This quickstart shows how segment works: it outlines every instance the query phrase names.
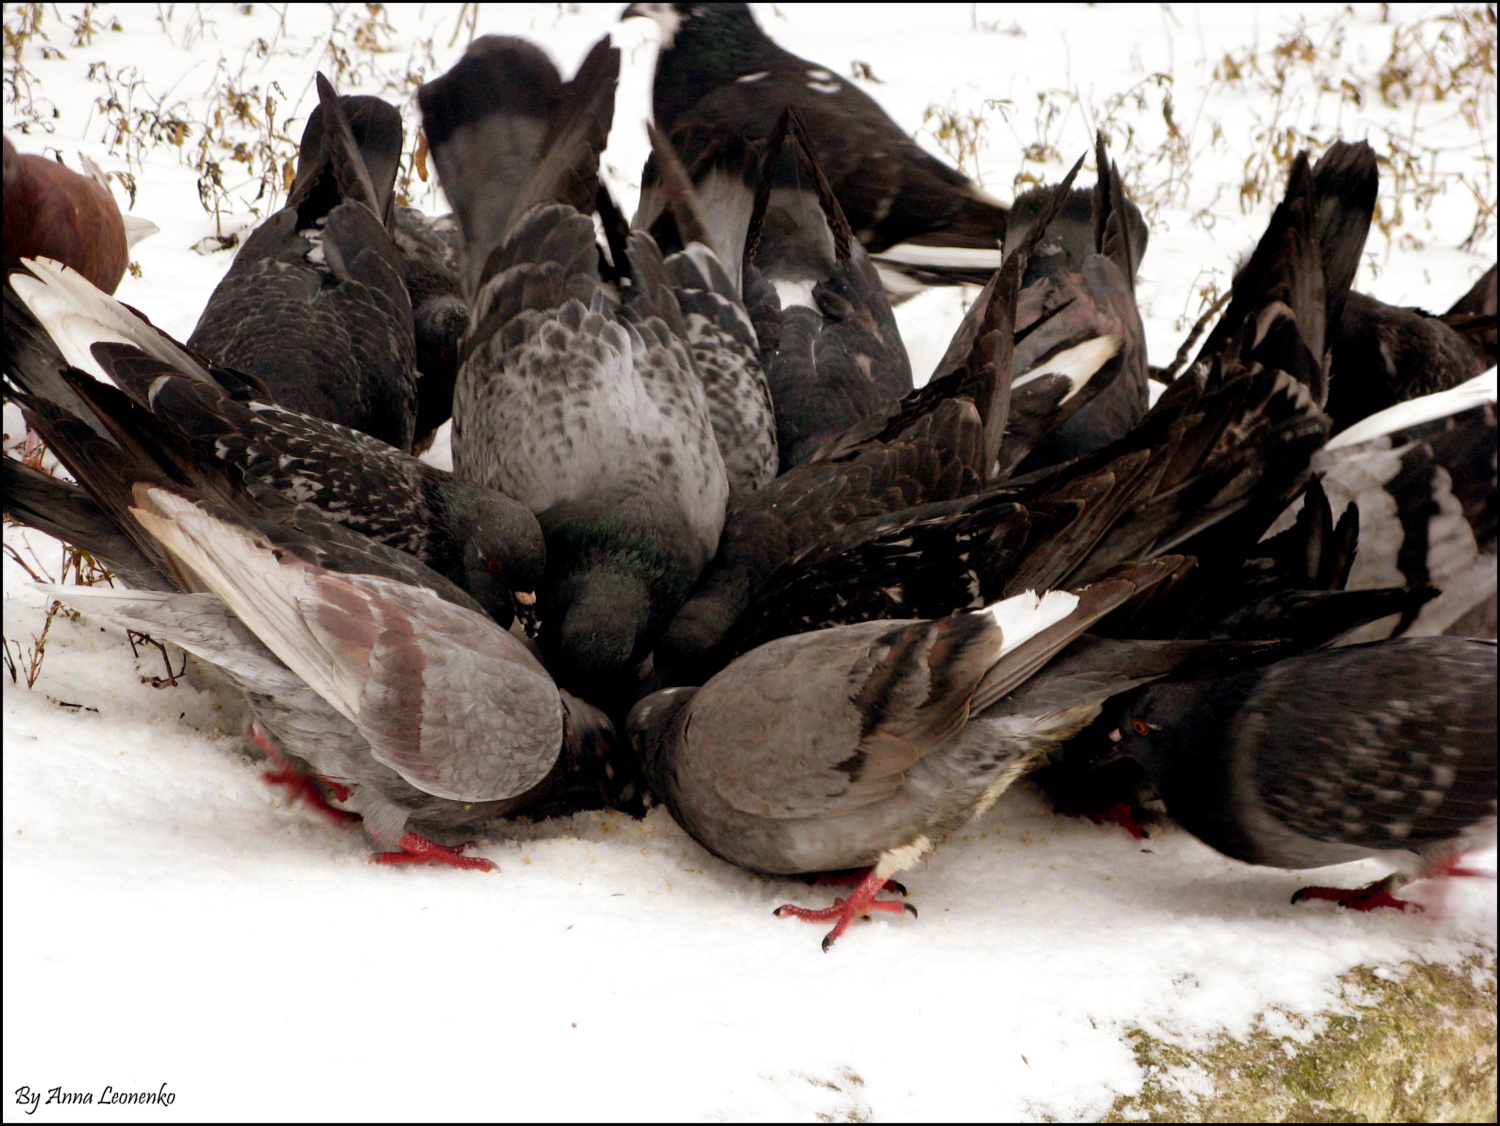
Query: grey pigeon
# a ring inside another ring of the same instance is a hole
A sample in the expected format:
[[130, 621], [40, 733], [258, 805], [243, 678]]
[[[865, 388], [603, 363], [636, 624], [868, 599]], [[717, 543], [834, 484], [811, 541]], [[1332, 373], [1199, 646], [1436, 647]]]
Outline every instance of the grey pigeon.
[[41, 323], [6, 293], [7, 374], [31, 394], [87, 419], [91, 411], [78, 401], [78, 386], [88, 395], [87, 377], [59, 375], [68, 360], [120, 387], [167, 428], [157, 452], [167, 454], [174, 445], [188, 446], [231, 467], [250, 485], [275, 490], [287, 504], [309, 504], [334, 521], [417, 558], [469, 592], [499, 624], [508, 626], [518, 609], [529, 620], [546, 565], [541, 528], [527, 508], [502, 494], [455, 478], [365, 434], [278, 406], [254, 387], [235, 382], [238, 373], [201, 362], [124, 305], [94, 289], [77, 275], [42, 260], [15, 287]]
[[384, 863], [431, 862], [490, 870], [494, 865], [443, 844], [457, 832], [509, 814], [541, 813], [599, 803], [606, 783], [604, 757], [612, 731], [602, 713], [560, 693], [542, 666], [521, 643], [481, 614], [439, 599], [430, 590], [378, 574], [331, 571], [317, 564], [293, 541], [272, 542], [262, 531], [158, 486], [137, 485], [131, 513], [170, 557], [211, 589], [214, 594], [163, 594], [58, 588], [51, 593], [75, 606], [180, 645], [223, 669], [247, 695], [256, 714], [257, 736], [301, 764], [361, 818]]
[[743, 300], [741, 259], [754, 205], [760, 154], [745, 146], [701, 145], [681, 156], [655, 127], [647, 123], [653, 152], [643, 172], [642, 201], [632, 225], [650, 231], [665, 256], [664, 265], [685, 321], [693, 358], [703, 382], [709, 415], [721, 453], [731, 494], [754, 491], [769, 482], [778, 472], [776, 419], [757, 334]]
[[1305, 888], [1292, 898], [1330, 898], [1356, 909], [1409, 906], [1391, 894], [1405, 883], [1444, 871], [1446, 858], [1494, 840], [1496, 809], [1496, 649], [1494, 641], [1416, 637], [1301, 655], [1231, 677], [1154, 685], [1120, 701], [1116, 753], [1144, 765], [1174, 820], [1214, 849], [1247, 863], [1301, 869], [1375, 857], [1397, 869], [1388, 877], [1360, 889]]
[[742, 656], [699, 689], [667, 689], [638, 703], [627, 724], [651, 785], [683, 828], [713, 853], [736, 865], [772, 875], [870, 868], [854, 893], [823, 912], [784, 907], [777, 913], [836, 923], [822, 943], [826, 951], [853, 919], [873, 910], [901, 911], [904, 905], [875, 899], [890, 877], [923, 859], [947, 834], [985, 811], [1013, 780], [1094, 717], [1110, 694], [1138, 681], [1127, 675], [1112, 685], [1046, 697], [1036, 708], [1004, 701], [1090, 625], [1163, 572], [1151, 566], [1078, 592], [1025, 593], [986, 608], [933, 621], [868, 622], [781, 638]]
[[[854, 234], [872, 254], [889, 251], [890, 264], [881, 272], [908, 294], [920, 286], [904, 280], [902, 270], [914, 263], [923, 282], [942, 278], [942, 265], [960, 266], [956, 280], [967, 280], [976, 267], [988, 274], [1000, 265], [999, 245], [1006, 232], [1006, 207], [962, 174], [921, 149], [873, 100], [849, 80], [781, 48], [764, 34], [745, 3], [639, 3], [628, 6], [622, 17], [648, 16], [662, 29], [651, 102], [655, 124], [674, 140], [679, 130], [696, 129], [762, 141], [770, 136], [785, 106], [794, 107], [808, 124], [813, 154], [824, 169]], [[792, 162], [782, 161], [782, 171], [792, 175]]]
[[641, 660], [718, 545], [728, 487], [683, 320], [654, 242], [647, 233], [624, 233], [614, 218], [610, 258], [596, 244], [592, 211], [605, 200], [596, 173], [612, 117], [619, 53], [604, 40], [596, 45], [565, 88], [545, 54], [523, 41], [491, 36], [476, 40], [456, 67], [418, 92], [441, 182], [463, 229], [473, 308], [455, 395], [453, 442], [455, 473], [513, 496], [535, 511], [547, 538], [548, 574], [541, 597], [541, 643], [550, 667], [565, 686], [594, 686], [626, 672]]
[[347, 117], [327, 80], [318, 75], [320, 104], [305, 128], [298, 174], [285, 205], [250, 235], [208, 302], [187, 344], [213, 360], [260, 378], [283, 406], [359, 430], [405, 451], [413, 447], [417, 397], [413, 318], [400, 255], [387, 229], [402, 136], [400, 117], [395, 108], [375, 97], [354, 102]]

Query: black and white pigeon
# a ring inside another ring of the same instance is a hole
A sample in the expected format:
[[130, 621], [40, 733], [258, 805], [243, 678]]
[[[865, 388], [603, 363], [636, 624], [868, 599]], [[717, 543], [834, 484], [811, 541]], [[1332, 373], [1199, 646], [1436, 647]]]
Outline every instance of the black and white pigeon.
[[601, 202], [613, 213], [598, 179], [598, 162], [612, 119], [620, 52], [605, 39], [596, 44], [565, 88], [547, 56], [523, 40], [487, 36], [475, 41], [455, 68], [418, 91], [439, 179], [463, 229], [473, 308], [454, 400], [453, 454], [456, 474], [512, 495], [535, 511], [546, 535], [549, 568], [540, 603], [542, 648], [564, 686], [594, 685], [626, 672], [643, 658], [717, 547], [729, 488], [681, 314], [654, 241], [643, 232], [616, 231], [608, 260], [596, 244], [592, 213]]
[[1394, 640], [1306, 654], [1229, 677], [1153, 685], [1120, 700], [1116, 753], [1144, 765], [1174, 820], [1217, 851], [1248, 863], [1293, 869], [1314, 868], [1370, 857], [1392, 864], [1395, 873], [1358, 889], [1303, 888], [1292, 899], [1327, 898], [1356, 909], [1409, 906], [1391, 894], [1414, 879], [1458, 871], [1447, 862], [1455, 855], [1494, 841], [1496, 817], [1496, 642], [1451, 637]]
[[[889, 401], [913, 390], [910, 363], [898, 327], [874, 266], [852, 231], [815, 154], [808, 126], [795, 107], [787, 109], [769, 137], [745, 250], [747, 285], [763, 279], [774, 290], [757, 309], [757, 328], [774, 410], [781, 473], [814, 455], [824, 445]], [[795, 154], [793, 169], [787, 176], [775, 176], [783, 150]]]
[[[941, 279], [941, 266], [959, 266], [958, 280], [967, 280], [977, 268], [982, 279], [1000, 266], [999, 246], [1006, 230], [1006, 206], [916, 144], [871, 98], [849, 80], [784, 50], [763, 33], [746, 4], [633, 3], [621, 17], [644, 16], [660, 27], [660, 48], [654, 77], [652, 110], [657, 127], [673, 138], [680, 129], [698, 128], [760, 141], [769, 138], [784, 107], [794, 106], [807, 122], [814, 156], [824, 170], [854, 234], [871, 254], [880, 254], [889, 284], [908, 293], [921, 286], [902, 277], [905, 268], [913, 267], [925, 283]], [[794, 162], [783, 158], [782, 172], [794, 175]]]
[[187, 345], [214, 361], [258, 377], [283, 406], [358, 430], [405, 451], [412, 450], [417, 406], [414, 327], [401, 257], [387, 229], [402, 141], [401, 117], [394, 107], [377, 98], [353, 99], [348, 117], [325, 77], [317, 76], [320, 101], [304, 132], [299, 168], [286, 205], [252, 233], [209, 300]]
[[1034, 676], [1093, 623], [1163, 573], [1150, 565], [1078, 592], [1024, 593], [977, 611], [934, 620], [867, 622], [781, 638], [739, 658], [700, 688], [671, 688], [647, 697], [632, 710], [627, 726], [650, 783], [680, 825], [712, 853], [736, 865], [772, 875], [867, 869], [853, 894], [823, 911], [784, 906], [776, 914], [836, 923], [823, 942], [825, 952], [854, 919], [875, 910], [912, 910], [900, 902], [875, 899], [890, 878], [926, 857], [947, 834], [986, 811], [1015, 778], [1094, 717], [1107, 697], [1145, 679], [1136, 671], [1079, 676], [1028, 697]]
[[664, 266], [685, 321], [692, 354], [703, 384], [709, 415], [723, 460], [731, 494], [754, 491], [774, 479], [779, 469], [776, 419], [756, 329], [746, 308], [742, 289], [744, 245], [753, 216], [761, 155], [759, 149], [733, 139], [678, 134], [693, 147], [679, 154], [654, 125], [647, 125], [653, 152], [643, 171], [641, 201], [632, 225], [651, 233], [664, 255]]
[[[1383, 619], [1350, 636], [1349, 641], [1367, 641], [1385, 637], [1437, 635], [1494, 637], [1496, 632], [1496, 581], [1497, 481], [1496, 378], [1493, 370], [1457, 387], [1396, 405], [1335, 435], [1311, 461], [1332, 504], [1356, 506], [1360, 529], [1348, 576], [1347, 587], [1354, 591], [1394, 585], [1433, 586], [1438, 596], [1398, 617]], [[1294, 519], [1299, 508], [1294, 504], [1269, 531], [1278, 533]]]
[[[1089, 378], [1071, 412], [1035, 442], [1015, 471], [1021, 474], [1086, 455], [1124, 436], [1139, 423], [1150, 407], [1144, 327], [1135, 301], [1134, 286], [1148, 237], [1140, 210], [1127, 198], [1121, 173], [1108, 156], [1102, 133], [1095, 139], [1098, 181], [1092, 191], [1067, 190], [1061, 209], [1027, 252], [1017, 323], [1017, 382], [1047, 361], [1057, 366], [1070, 349], [1082, 360], [1091, 343], [1118, 338], [1119, 346]], [[1033, 229], [1061, 188], [1035, 189], [1018, 198], [1007, 235], [1007, 253], [1032, 242]]]
[[231, 370], [209, 365], [75, 273], [39, 259], [32, 278], [21, 278], [4, 298], [8, 375], [30, 394], [88, 419], [74, 382], [59, 373], [69, 364], [113, 383], [151, 413], [163, 429], [163, 454], [180, 445], [222, 462], [249, 485], [279, 494], [285, 504], [308, 504], [333, 521], [416, 558], [468, 592], [503, 627], [519, 613], [529, 621], [545, 571], [546, 555], [541, 529], [528, 508], [498, 492], [459, 479], [360, 432], [278, 406]]
[[[1332, 339], [1333, 360], [1327, 408], [1337, 433], [1380, 411], [1410, 399], [1452, 388], [1478, 375], [1495, 364], [1494, 266], [1447, 314], [1436, 316], [1420, 309], [1393, 306], [1361, 293], [1351, 293]], [[1488, 313], [1465, 311], [1472, 305], [1484, 308], [1486, 284], [1489, 295]]]

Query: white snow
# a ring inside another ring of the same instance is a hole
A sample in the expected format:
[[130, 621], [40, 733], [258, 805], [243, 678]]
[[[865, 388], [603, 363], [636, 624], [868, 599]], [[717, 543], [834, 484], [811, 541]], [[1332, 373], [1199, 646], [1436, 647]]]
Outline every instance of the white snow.
[[[174, 1106], [38, 1107], [29, 1120], [199, 1118], [1029, 1119], [1095, 1117], [1143, 1082], [1123, 1032], [1193, 1039], [1326, 1010], [1343, 970], [1495, 950], [1497, 900], [1488, 878], [1413, 886], [1434, 909], [1422, 917], [1287, 903], [1307, 876], [1229, 862], [1174, 828], [1136, 844], [1120, 831], [1058, 817], [1024, 784], [906, 877], [920, 920], [883, 918], [855, 926], [824, 956], [819, 928], [771, 917], [780, 902], [825, 903], [829, 891], [744, 873], [708, 856], [659, 809], [641, 822], [606, 813], [497, 829], [478, 844], [500, 872], [375, 868], [359, 831], [329, 825], [261, 782], [229, 697], [187, 686], [154, 688], [164, 658], [91, 621], [57, 615], [34, 689], [4, 681], [4, 1093], [6, 1118], [27, 1117], [19, 1092], [171, 1091]], [[855, 59], [882, 81], [859, 83], [931, 148], [922, 112], [933, 104], [986, 122], [977, 164], [987, 190], [1010, 199], [1016, 173], [1059, 177], [1105, 118], [1132, 191], [1172, 189], [1154, 208], [1140, 291], [1153, 362], [1166, 363], [1203, 305], [1200, 286], [1224, 283], [1268, 217], [1283, 180], [1239, 207], [1247, 169], [1288, 126], [1298, 138], [1367, 137], [1383, 155], [1432, 148], [1434, 194], [1385, 210], [1357, 284], [1388, 301], [1444, 309], [1496, 258], [1493, 221], [1474, 251], [1459, 250], [1478, 214], [1465, 175], [1494, 207], [1495, 106], [1491, 84], [1476, 129], [1449, 98], [1382, 103], [1374, 84], [1399, 22], [1442, 32], [1447, 7], [1356, 7], [970, 5], [830, 7], [756, 5], [772, 36], [847, 81]], [[95, 6], [96, 31], [80, 44], [67, 31], [83, 6], [65, 5], [22, 50], [35, 116], [13, 95], [8, 35], [4, 127], [22, 151], [85, 152], [107, 171], [132, 171], [138, 194], [129, 210], [161, 228], [132, 251], [142, 270], [118, 294], [183, 339], [231, 257], [201, 241], [215, 233], [190, 166], [215, 91], [256, 92], [247, 105], [295, 139], [314, 100], [313, 70], [334, 70], [329, 37], [352, 61], [339, 89], [387, 94], [378, 75], [446, 69], [466, 43], [457, 5], [389, 6], [380, 55], [359, 51], [352, 31], [365, 6]], [[616, 127], [604, 168], [627, 213], [634, 211], [657, 30], [648, 20], [616, 24], [619, 5], [479, 5], [479, 30], [531, 35], [570, 72], [594, 38], [611, 31], [625, 52]], [[971, 292], [928, 291], [897, 310], [920, 381], [941, 354]], [[3, 634], [23, 659], [46, 609], [7, 552]], [[215, 149], [226, 191], [223, 230], [248, 233], [259, 180]], [[1289, 62], [1280, 94], [1263, 85], [1275, 47], [1301, 22], [1320, 62]], [[4, 540], [43, 578], [59, 578], [60, 548], [45, 537], [7, 527]], [[1166, 137], [1163, 92], [1192, 156], [1175, 170], [1150, 158]], [[143, 108], [187, 122], [183, 148], [150, 139]], [[1322, 871], [1317, 880], [1354, 886], [1383, 874], [1375, 863]], [[1315, 68], [1364, 88], [1361, 100], [1313, 77]], [[133, 131], [118, 138], [106, 73]], [[443, 209], [433, 187], [415, 182], [414, 205]], [[1045, 163], [1022, 161], [1027, 144], [1054, 145]], [[1213, 81], [1231, 55], [1246, 78]], [[18, 414], [6, 410], [7, 445], [18, 439]], [[1173, 1081], [1195, 1091], [1206, 1079], [1188, 1072]], [[281, 189], [255, 204], [264, 218]]]

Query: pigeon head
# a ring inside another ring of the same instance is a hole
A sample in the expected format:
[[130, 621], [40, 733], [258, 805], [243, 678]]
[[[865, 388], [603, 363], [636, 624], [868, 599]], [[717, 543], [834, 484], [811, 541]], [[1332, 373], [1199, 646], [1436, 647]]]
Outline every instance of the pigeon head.
[[545, 573], [546, 553], [544, 538], [534, 516], [522, 505], [492, 491], [460, 486], [473, 494], [469, 504], [459, 506], [472, 522], [459, 537], [463, 545], [463, 586], [499, 624], [508, 628], [517, 613], [528, 623]]
[[1112, 706], [1117, 722], [1108, 737], [1113, 746], [1112, 752], [1103, 759], [1103, 764], [1125, 758], [1137, 762], [1155, 779], [1171, 774], [1194, 757], [1194, 741], [1191, 737], [1191, 720], [1202, 703], [1201, 687], [1192, 682], [1153, 685], [1120, 697]]
[[532, 818], [566, 814], [581, 809], [611, 808], [642, 817], [645, 812], [643, 784], [638, 764], [626, 741], [618, 736], [612, 722], [601, 709], [565, 691], [560, 691], [564, 712], [564, 740], [558, 762], [543, 785], [527, 804], [526, 815]]
[[747, 4], [686, 4], [636, 3], [624, 9], [621, 20], [639, 16], [653, 20], [661, 30], [659, 59], [653, 91], [653, 115], [659, 128], [670, 131], [681, 114], [692, 107], [706, 92], [764, 69], [768, 59], [784, 54], [760, 29]]
[[661, 782], [661, 772], [668, 768], [669, 751], [676, 741], [676, 726], [678, 718], [699, 690], [696, 686], [662, 689], [640, 700], [631, 710], [625, 723], [628, 739], [647, 781], [656, 793], [670, 792]]
[[649, 624], [651, 601], [647, 584], [635, 575], [602, 568], [576, 571], [547, 586], [541, 613], [543, 625], [540, 641], [549, 667], [564, 686], [598, 695], [645, 654], [637, 652]]

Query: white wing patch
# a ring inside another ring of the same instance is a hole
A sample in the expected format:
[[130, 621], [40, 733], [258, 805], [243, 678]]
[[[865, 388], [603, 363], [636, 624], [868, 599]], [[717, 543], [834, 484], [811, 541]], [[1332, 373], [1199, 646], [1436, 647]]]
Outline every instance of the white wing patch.
[[990, 614], [1002, 631], [1003, 645], [997, 660], [1004, 656], [1035, 635], [1068, 617], [1078, 605], [1078, 596], [1067, 591], [1049, 591], [1039, 597], [1034, 591], [1026, 591], [976, 612]]

